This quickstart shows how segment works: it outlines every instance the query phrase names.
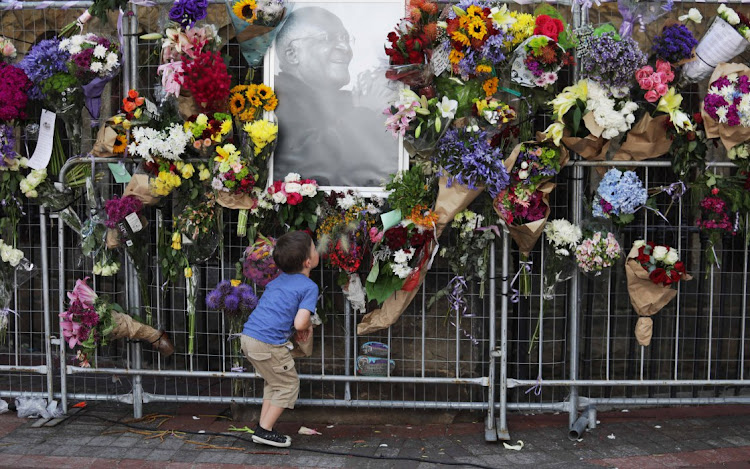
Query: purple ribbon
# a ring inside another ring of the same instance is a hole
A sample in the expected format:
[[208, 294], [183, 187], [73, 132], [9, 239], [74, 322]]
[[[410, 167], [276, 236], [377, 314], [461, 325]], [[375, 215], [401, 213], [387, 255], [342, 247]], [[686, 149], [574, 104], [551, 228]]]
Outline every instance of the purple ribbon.
[[450, 291], [447, 296], [451, 309], [455, 311], [457, 316], [459, 315], [465, 316], [467, 305], [463, 295], [463, 293], [467, 287], [467, 286], [464, 276], [456, 276], [447, 284]]
[[491, 226], [484, 227], [480, 227], [476, 228], [476, 231], [480, 231], [483, 232], [489, 230], [493, 231], [498, 238], [501, 238], [501, 234], [497, 225], [489, 225]]
[[14, 10], [18, 10], [23, 8], [23, 4], [21, 1], [17, 0], [9, 0], [8, 5], [4, 7], [4, 11]]
[[539, 396], [541, 395], [542, 391], [542, 379], [541, 374], [539, 374], [536, 380], [536, 384], [532, 386], [525, 391], [525, 394], [528, 394], [533, 391], [534, 395]]
[[679, 199], [684, 195], [687, 190], [687, 188], [683, 182], [680, 180], [664, 188], [663, 192], [665, 192], [672, 197], [673, 201], [677, 201]]
[[89, 83], [82, 86], [85, 100], [85, 105], [91, 116], [91, 127], [96, 127], [100, 116], [101, 106], [101, 96], [105, 86], [112, 80], [113, 76], [107, 77], [99, 77], [95, 78]]
[[245, 372], [246, 370], [246, 368], [242, 366], [237, 366], [239, 367], [232, 367], [231, 370], [233, 372]]
[[532, 269], [532, 261], [521, 261], [520, 263], [521, 267], [516, 273], [512, 280], [511, 279], [510, 287], [512, 294], [510, 299], [511, 303], [518, 303], [520, 300], [520, 291], [514, 287], [515, 282], [517, 281], [524, 270], [528, 273], [530, 273]]

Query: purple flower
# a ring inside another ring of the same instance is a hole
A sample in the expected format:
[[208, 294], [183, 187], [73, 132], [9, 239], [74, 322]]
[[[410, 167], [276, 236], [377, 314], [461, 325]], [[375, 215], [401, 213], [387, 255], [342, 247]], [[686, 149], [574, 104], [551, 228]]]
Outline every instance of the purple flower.
[[171, 20], [180, 24], [185, 28], [192, 27], [198, 21], [205, 18], [207, 15], [208, 0], [176, 0], [169, 13], [169, 17]]
[[582, 77], [591, 79], [605, 86], [616, 88], [628, 87], [634, 79], [635, 72], [646, 63], [646, 56], [640, 50], [637, 43], [630, 36], [617, 40], [614, 32], [606, 32], [599, 36], [592, 35], [583, 41], [581, 56]]
[[239, 309], [240, 303], [240, 296], [235, 293], [229, 295], [224, 298], [224, 303], [225, 311], [229, 313], [234, 312]]
[[29, 52], [18, 65], [26, 74], [33, 85], [28, 95], [33, 99], [43, 99], [43, 94], [40, 87], [45, 80], [60, 72], [68, 72], [67, 63], [70, 59], [70, 54], [66, 51], [59, 49], [60, 40], [54, 37], [53, 39], [43, 40], [33, 46]]
[[685, 25], [679, 24], [675, 24], [664, 28], [661, 35], [654, 38], [652, 50], [657, 57], [665, 60], [671, 63], [676, 63], [682, 60], [692, 58], [693, 54], [693, 49], [697, 46], [698, 42], [695, 38], [692, 33]]
[[118, 222], [120, 222], [132, 213], [139, 213], [143, 207], [142, 202], [134, 196], [128, 196], [121, 198], [115, 197], [109, 200], [105, 204], [105, 210], [107, 214], [107, 219], [104, 224], [109, 228], [115, 228]]
[[217, 289], [216, 289], [207, 294], [206, 299], [206, 303], [209, 308], [215, 310], [219, 310], [223, 308], [223, 296], [221, 292]]

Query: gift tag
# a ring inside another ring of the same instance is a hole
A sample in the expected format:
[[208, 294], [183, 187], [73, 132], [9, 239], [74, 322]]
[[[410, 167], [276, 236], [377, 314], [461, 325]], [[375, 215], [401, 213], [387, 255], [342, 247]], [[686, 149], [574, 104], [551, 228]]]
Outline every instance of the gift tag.
[[115, 183], [126, 183], [130, 182], [131, 178], [130, 174], [122, 163], [123, 162], [117, 163], [108, 163], [108, 166], [115, 179]]
[[39, 133], [36, 148], [31, 158], [28, 162], [28, 167], [38, 170], [45, 169], [48, 165], [51, 157], [53, 146], [53, 140], [55, 128], [56, 113], [43, 109], [41, 115]]
[[191, 245], [193, 244], [193, 240], [185, 235], [186, 234], [182, 234], [181, 243], [181, 244], [186, 245]]
[[402, 217], [401, 211], [397, 209], [383, 214], [381, 214], [381, 220], [383, 224], [383, 231], [386, 231], [392, 227], [396, 225], [401, 221]]
[[127, 215], [125, 219], [130, 227], [130, 228], [133, 233], [137, 233], [143, 229], [143, 226], [137, 213], [132, 213]]
[[442, 74], [442, 73], [451, 69], [451, 66], [449, 58], [449, 45], [447, 41], [444, 43], [440, 43], [437, 47], [433, 49], [433, 53], [432, 58], [430, 64], [436, 77]]
[[146, 111], [155, 119], [160, 121], [160, 117], [159, 112], [157, 106], [151, 101], [149, 99], [145, 99], [145, 101]]

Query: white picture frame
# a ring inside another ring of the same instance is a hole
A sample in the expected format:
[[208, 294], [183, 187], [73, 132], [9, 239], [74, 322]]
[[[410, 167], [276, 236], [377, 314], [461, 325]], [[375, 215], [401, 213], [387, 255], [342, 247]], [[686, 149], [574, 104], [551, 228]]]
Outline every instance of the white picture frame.
[[[279, 142], [269, 162], [269, 183], [284, 178], [288, 172], [297, 172], [304, 178], [317, 179], [321, 189], [339, 191], [354, 190], [366, 197], [388, 195], [383, 187], [389, 175], [409, 168], [409, 155], [404, 149], [402, 137], [395, 138], [385, 127], [383, 110], [397, 98], [401, 84], [384, 78], [388, 62], [384, 47], [387, 36], [405, 15], [405, 0], [297, 0], [288, 20], [281, 28], [276, 39], [264, 58], [264, 82], [273, 88], [279, 100], [279, 105], [275, 111], [279, 127]], [[345, 42], [350, 46], [351, 58], [348, 64], [349, 81], [344, 85], [340, 66], [345, 60]], [[320, 75], [337, 77], [326, 81], [319, 77], [308, 80], [324, 81], [323, 86], [307, 86], [298, 78]], [[322, 23], [330, 31], [340, 31], [341, 24], [354, 42], [345, 41], [346, 34], [323, 32]], [[311, 70], [311, 64], [329, 62], [315, 75]], [[314, 55], [323, 59], [316, 62], [308, 60]], [[308, 47], [304, 54], [296, 55], [303, 47]], [[304, 45], [293, 41], [307, 41]], [[338, 17], [340, 24], [330, 16]], [[337, 119], [340, 124], [330, 124]], [[286, 51], [280, 51], [280, 43]], [[286, 54], [286, 60], [278, 54]], [[330, 40], [334, 34], [338, 39]]]

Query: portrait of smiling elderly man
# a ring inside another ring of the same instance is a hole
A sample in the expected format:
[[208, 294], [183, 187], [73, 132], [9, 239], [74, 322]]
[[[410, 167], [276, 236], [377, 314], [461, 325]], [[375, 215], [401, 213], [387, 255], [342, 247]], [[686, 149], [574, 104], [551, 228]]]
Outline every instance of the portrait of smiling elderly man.
[[[373, 187], [381, 185], [399, 168], [398, 142], [385, 129], [382, 111], [397, 94], [396, 87], [384, 77], [386, 61], [382, 40], [403, 14], [403, 3], [349, 4], [337, 14], [330, 10], [343, 5], [331, 4], [324, 5], [301, 3], [293, 10], [277, 36], [273, 54], [273, 86], [280, 101], [276, 112], [279, 122], [279, 141], [274, 156], [273, 171], [274, 179], [280, 179], [290, 172], [298, 173], [307, 178], [315, 178], [321, 186]], [[375, 28], [369, 35], [381, 38], [374, 44], [368, 38], [358, 45], [349, 31], [361, 31]], [[368, 5], [373, 14], [367, 13]]]

